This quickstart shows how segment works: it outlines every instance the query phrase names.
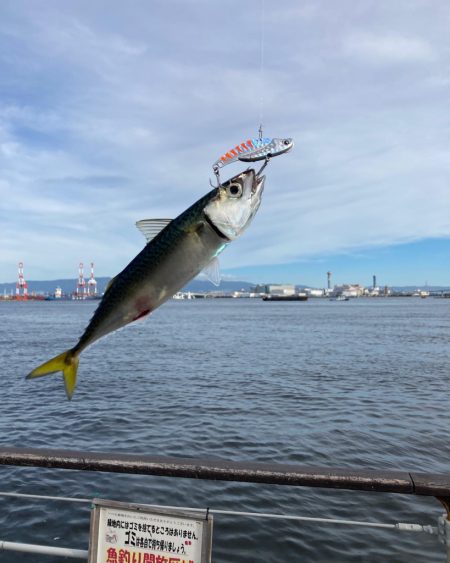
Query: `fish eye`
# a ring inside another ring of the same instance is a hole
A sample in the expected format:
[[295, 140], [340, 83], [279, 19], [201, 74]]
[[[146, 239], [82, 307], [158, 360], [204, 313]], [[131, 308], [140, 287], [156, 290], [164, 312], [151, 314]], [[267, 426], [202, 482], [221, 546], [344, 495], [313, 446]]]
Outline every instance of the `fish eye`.
[[236, 183], [233, 183], [228, 186], [227, 190], [230, 196], [235, 197], [239, 197], [242, 193], [242, 188], [240, 184]]
[[284, 141], [284, 145], [286, 145], [286, 146], [290, 144], [290, 143], [289, 139], [285, 139]]

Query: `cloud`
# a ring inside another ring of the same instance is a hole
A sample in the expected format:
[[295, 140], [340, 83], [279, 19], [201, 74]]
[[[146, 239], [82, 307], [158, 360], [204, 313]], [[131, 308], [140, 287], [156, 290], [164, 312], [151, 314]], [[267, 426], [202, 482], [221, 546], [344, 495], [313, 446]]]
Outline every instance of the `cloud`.
[[[270, 163], [263, 204], [250, 230], [222, 255], [223, 268], [263, 264], [284, 264], [309, 257], [429, 237], [450, 236], [448, 185], [450, 176], [448, 98], [448, 11], [442, 6], [431, 15], [424, 3], [412, 0], [407, 15], [402, 5], [357, 7], [348, 1], [334, 7], [325, 2], [288, 2], [281, 8], [266, 3], [265, 54], [262, 77], [260, 71], [260, 2], [254, 2], [218, 13], [208, 2], [136, 3], [134, 11], [117, 4], [113, 12], [107, 2], [70, 4], [49, 1], [43, 9], [21, 1], [4, 6], [0, 30], [0, 234], [4, 251], [0, 256], [0, 276], [7, 281], [18, 260], [24, 261], [33, 278], [73, 274], [79, 261], [95, 260], [100, 275], [113, 275], [142, 248], [143, 241], [133, 222], [153, 216], [174, 217], [208, 190], [212, 163], [228, 148], [258, 131], [261, 99], [265, 134], [295, 137], [295, 151]], [[241, 169], [236, 166], [223, 170], [223, 178]]]
[[424, 63], [434, 60], [436, 56], [430, 44], [421, 38], [407, 37], [400, 35], [388, 35], [369, 33], [355, 33], [345, 38], [343, 46], [344, 54], [352, 57], [363, 62], [378, 64]]

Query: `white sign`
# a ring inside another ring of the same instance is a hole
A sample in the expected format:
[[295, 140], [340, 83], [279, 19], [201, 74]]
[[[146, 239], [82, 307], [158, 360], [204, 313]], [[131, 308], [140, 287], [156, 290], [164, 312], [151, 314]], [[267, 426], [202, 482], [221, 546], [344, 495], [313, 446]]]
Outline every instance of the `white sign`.
[[155, 508], [144, 505], [130, 504], [94, 499], [91, 517], [89, 563], [211, 563], [212, 519], [206, 512], [196, 512]]

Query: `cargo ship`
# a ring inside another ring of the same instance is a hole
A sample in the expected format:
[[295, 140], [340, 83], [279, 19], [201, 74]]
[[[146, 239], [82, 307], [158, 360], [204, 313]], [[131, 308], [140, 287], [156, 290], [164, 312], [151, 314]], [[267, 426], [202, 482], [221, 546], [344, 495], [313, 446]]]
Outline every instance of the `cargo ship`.
[[264, 301], [307, 301], [308, 297], [306, 294], [294, 294], [292, 295], [266, 295], [262, 297], [263, 302]]

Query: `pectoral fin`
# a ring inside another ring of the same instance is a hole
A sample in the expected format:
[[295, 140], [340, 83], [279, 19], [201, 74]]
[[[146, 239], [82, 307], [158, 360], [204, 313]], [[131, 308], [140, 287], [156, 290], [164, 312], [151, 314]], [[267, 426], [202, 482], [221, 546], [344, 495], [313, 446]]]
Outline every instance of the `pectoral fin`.
[[214, 257], [208, 265], [202, 270], [202, 274], [212, 283], [216, 286], [220, 286], [221, 278], [220, 266], [218, 258]]

